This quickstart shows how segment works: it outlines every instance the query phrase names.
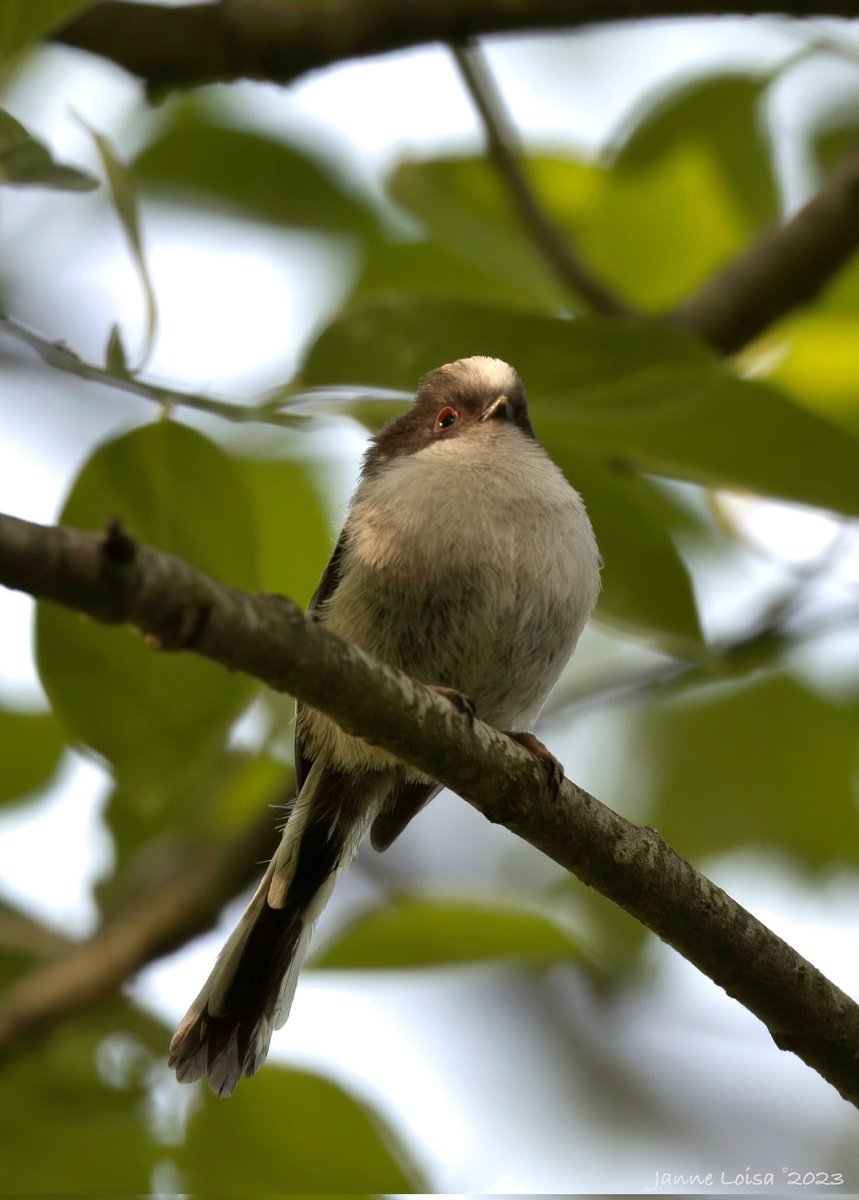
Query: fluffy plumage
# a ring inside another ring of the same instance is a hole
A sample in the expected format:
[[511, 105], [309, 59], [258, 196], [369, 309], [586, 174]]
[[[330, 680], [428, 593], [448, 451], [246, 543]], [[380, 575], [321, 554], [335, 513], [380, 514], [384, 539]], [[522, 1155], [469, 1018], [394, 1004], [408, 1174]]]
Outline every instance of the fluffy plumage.
[[[599, 591], [599, 555], [584, 505], [534, 437], [521, 380], [512, 367], [498, 359], [470, 358], [441, 367], [424, 378], [413, 406], [374, 438], [341, 536], [309, 611], [328, 628], [423, 682], [455, 689], [471, 698], [480, 717], [502, 729], [529, 730], [587, 621]], [[313, 923], [370, 827], [374, 846], [384, 849], [439, 788], [434, 782], [383, 751], [345, 733], [325, 714], [297, 705], [296, 762], [300, 790], [284, 829], [282, 842], [255, 895], [171, 1043], [171, 1062], [183, 1082], [207, 1075], [214, 1091], [227, 1096], [243, 1074], [252, 1075], [265, 1059], [273, 1029], [285, 1021]]]

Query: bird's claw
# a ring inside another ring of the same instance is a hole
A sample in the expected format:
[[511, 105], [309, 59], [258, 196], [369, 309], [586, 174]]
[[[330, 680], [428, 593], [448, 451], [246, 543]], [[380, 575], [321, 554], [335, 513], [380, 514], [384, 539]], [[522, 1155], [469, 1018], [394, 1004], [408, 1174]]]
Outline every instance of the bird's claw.
[[509, 731], [504, 731], [506, 735], [533, 755], [544, 769], [550, 793], [553, 799], [558, 799], [565, 774], [563, 765], [536, 736], [529, 732]]
[[476, 707], [472, 699], [464, 694], [454, 689], [442, 686], [434, 685], [430, 685], [432, 690], [449, 701], [458, 711], [466, 715], [473, 721], [476, 717]]

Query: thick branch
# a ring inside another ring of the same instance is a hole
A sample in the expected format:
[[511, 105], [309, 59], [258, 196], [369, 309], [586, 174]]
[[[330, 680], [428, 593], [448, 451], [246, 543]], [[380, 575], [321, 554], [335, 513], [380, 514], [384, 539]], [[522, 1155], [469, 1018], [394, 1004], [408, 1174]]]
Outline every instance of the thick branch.
[[859, 150], [846, 157], [823, 189], [787, 223], [761, 239], [703, 286], [701, 291], [670, 316], [671, 322], [694, 333], [724, 355], [736, 352], [792, 309], [814, 299], [841, 267], [854, 255], [859, 244]]
[[[64, 947], [65, 951], [24, 977], [5, 994], [0, 1005], [0, 1051], [6, 1053], [24, 1038], [88, 1008], [120, 991], [126, 980], [150, 962], [174, 949], [213, 924], [224, 904], [258, 873], [257, 863], [270, 857], [278, 841], [272, 811], [264, 810], [250, 828], [218, 847], [177, 847], [171, 856], [162, 859], [159, 872], [94, 934], [84, 942]], [[0, 935], [5, 931], [0, 913]], [[8, 939], [0, 938], [0, 944], [8, 944]]]
[[859, 15], [859, 0], [760, 0], [756, 3], [725, 0], [575, 0], [433, 0], [433, 4], [409, 3], [398, 0], [223, 0], [218, 4], [166, 7], [120, 0], [102, 0], [56, 34], [56, 39], [114, 61], [155, 87], [202, 84], [216, 80], [251, 78], [286, 83], [309, 71], [340, 61], [437, 41], [454, 42], [479, 34], [547, 29], [657, 17], [768, 13], [818, 17]]
[[115, 525], [102, 537], [65, 528], [50, 528], [0, 516], [0, 583], [73, 608], [105, 622], [131, 622], [164, 648], [191, 650], [229, 668], [243, 671], [326, 712], [346, 730], [390, 751], [462, 794], [491, 821], [505, 825], [637, 917], [762, 1020], [779, 1047], [793, 1051], [859, 1106], [859, 1007], [810, 964], [671, 849], [654, 830], [634, 826], [568, 780], [555, 799], [536, 760], [493, 728], [460, 713], [429, 689], [379, 663], [308, 619], [292, 601], [278, 596], [252, 596], [220, 584], [184, 562], [132, 541]]
[[465, 85], [480, 116], [485, 130], [488, 156], [498, 172], [512, 206], [548, 268], [572, 295], [586, 304], [591, 311], [606, 316], [630, 316], [633, 312], [589, 267], [570, 240], [545, 211], [529, 181], [513, 127], [482, 53], [477, 45], [452, 47], [452, 52]]

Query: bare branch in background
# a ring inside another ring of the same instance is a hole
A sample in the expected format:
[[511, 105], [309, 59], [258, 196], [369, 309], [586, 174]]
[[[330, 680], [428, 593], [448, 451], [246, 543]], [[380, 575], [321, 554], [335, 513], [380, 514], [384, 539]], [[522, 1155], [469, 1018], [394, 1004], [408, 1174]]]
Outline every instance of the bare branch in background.
[[193, 86], [219, 80], [250, 78], [285, 83], [313, 70], [346, 60], [434, 42], [456, 42], [482, 34], [570, 28], [658, 17], [773, 14], [797, 17], [859, 16], [859, 0], [760, 0], [756, 3], [733, 0], [513, 0], [433, 0], [433, 4], [405, 3], [401, 0], [221, 0], [218, 4], [161, 6], [117, 0], [101, 0], [55, 34], [54, 39], [110, 59], [146, 81], [150, 87]]
[[516, 134], [482, 51], [473, 43], [467, 46], [453, 45], [451, 50], [461, 76], [484, 125], [488, 157], [495, 167], [504, 185], [506, 193], [526, 232], [542, 256], [547, 267], [570, 293], [595, 313], [607, 316], [632, 316], [632, 309], [600, 280], [580, 255], [563, 230], [557, 226], [545, 210], [529, 181]]
[[532, 756], [496, 730], [459, 712], [436, 693], [382, 664], [305, 617], [298, 606], [282, 596], [254, 596], [221, 584], [177, 558], [134, 542], [116, 523], [103, 536], [0, 517], [0, 582], [108, 622], [130, 622], [164, 649], [189, 650], [233, 670], [240, 670], [327, 713], [348, 732], [392, 752], [461, 794], [491, 821], [503, 824], [639, 919], [762, 1020], [779, 1048], [793, 1051], [837, 1088], [844, 1098], [859, 1106], [859, 1007], [806, 960], [674, 852], [653, 829], [636, 827], [566, 779], [558, 796], [552, 794], [544, 772]]
[[819, 193], [784, 225], [764, 236], [703, 286], [699, 293], [669, 315], [670, 322], [693, 333], [725, 355], [736, 352], [793, 309], [813, 300], [859, 248], [859, 151], [848, 154]]
[[[57, 938], [52, 959], [23, 977], [0, 999], [0, 1055], [5, 1055], [29, 1037], [118, 993], [129, 977], [155, 959], [179, 947], [189, 939], [213, 925], [225, 903], [259, 874], [258, 864], [271, 856], [278, 840], [274, 813], [268, 808], [241, 834], [215, 846], [176, 846], [160, 855], [157, 872], [92, 936], [79, 944]], [[0, 914], [0, 947], [20, 945], [46, 958], [51, 948], [49, 933], [20, 915]], [[292, 797], [292, 778], [285, 779], [283, 798]]]

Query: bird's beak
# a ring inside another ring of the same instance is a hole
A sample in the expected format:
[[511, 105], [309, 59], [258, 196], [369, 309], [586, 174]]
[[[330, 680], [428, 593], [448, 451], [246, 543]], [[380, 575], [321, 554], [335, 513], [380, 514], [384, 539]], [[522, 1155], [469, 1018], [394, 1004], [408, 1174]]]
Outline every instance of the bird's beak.
[[506, 394], [501, 394], [495, 400], [491, 402], [483, 412], [480, 418], [481, 422], [488, 420], [498, 413], [504, 413], [506, 416], [506, 407], [508, 403], [508, 398]]

